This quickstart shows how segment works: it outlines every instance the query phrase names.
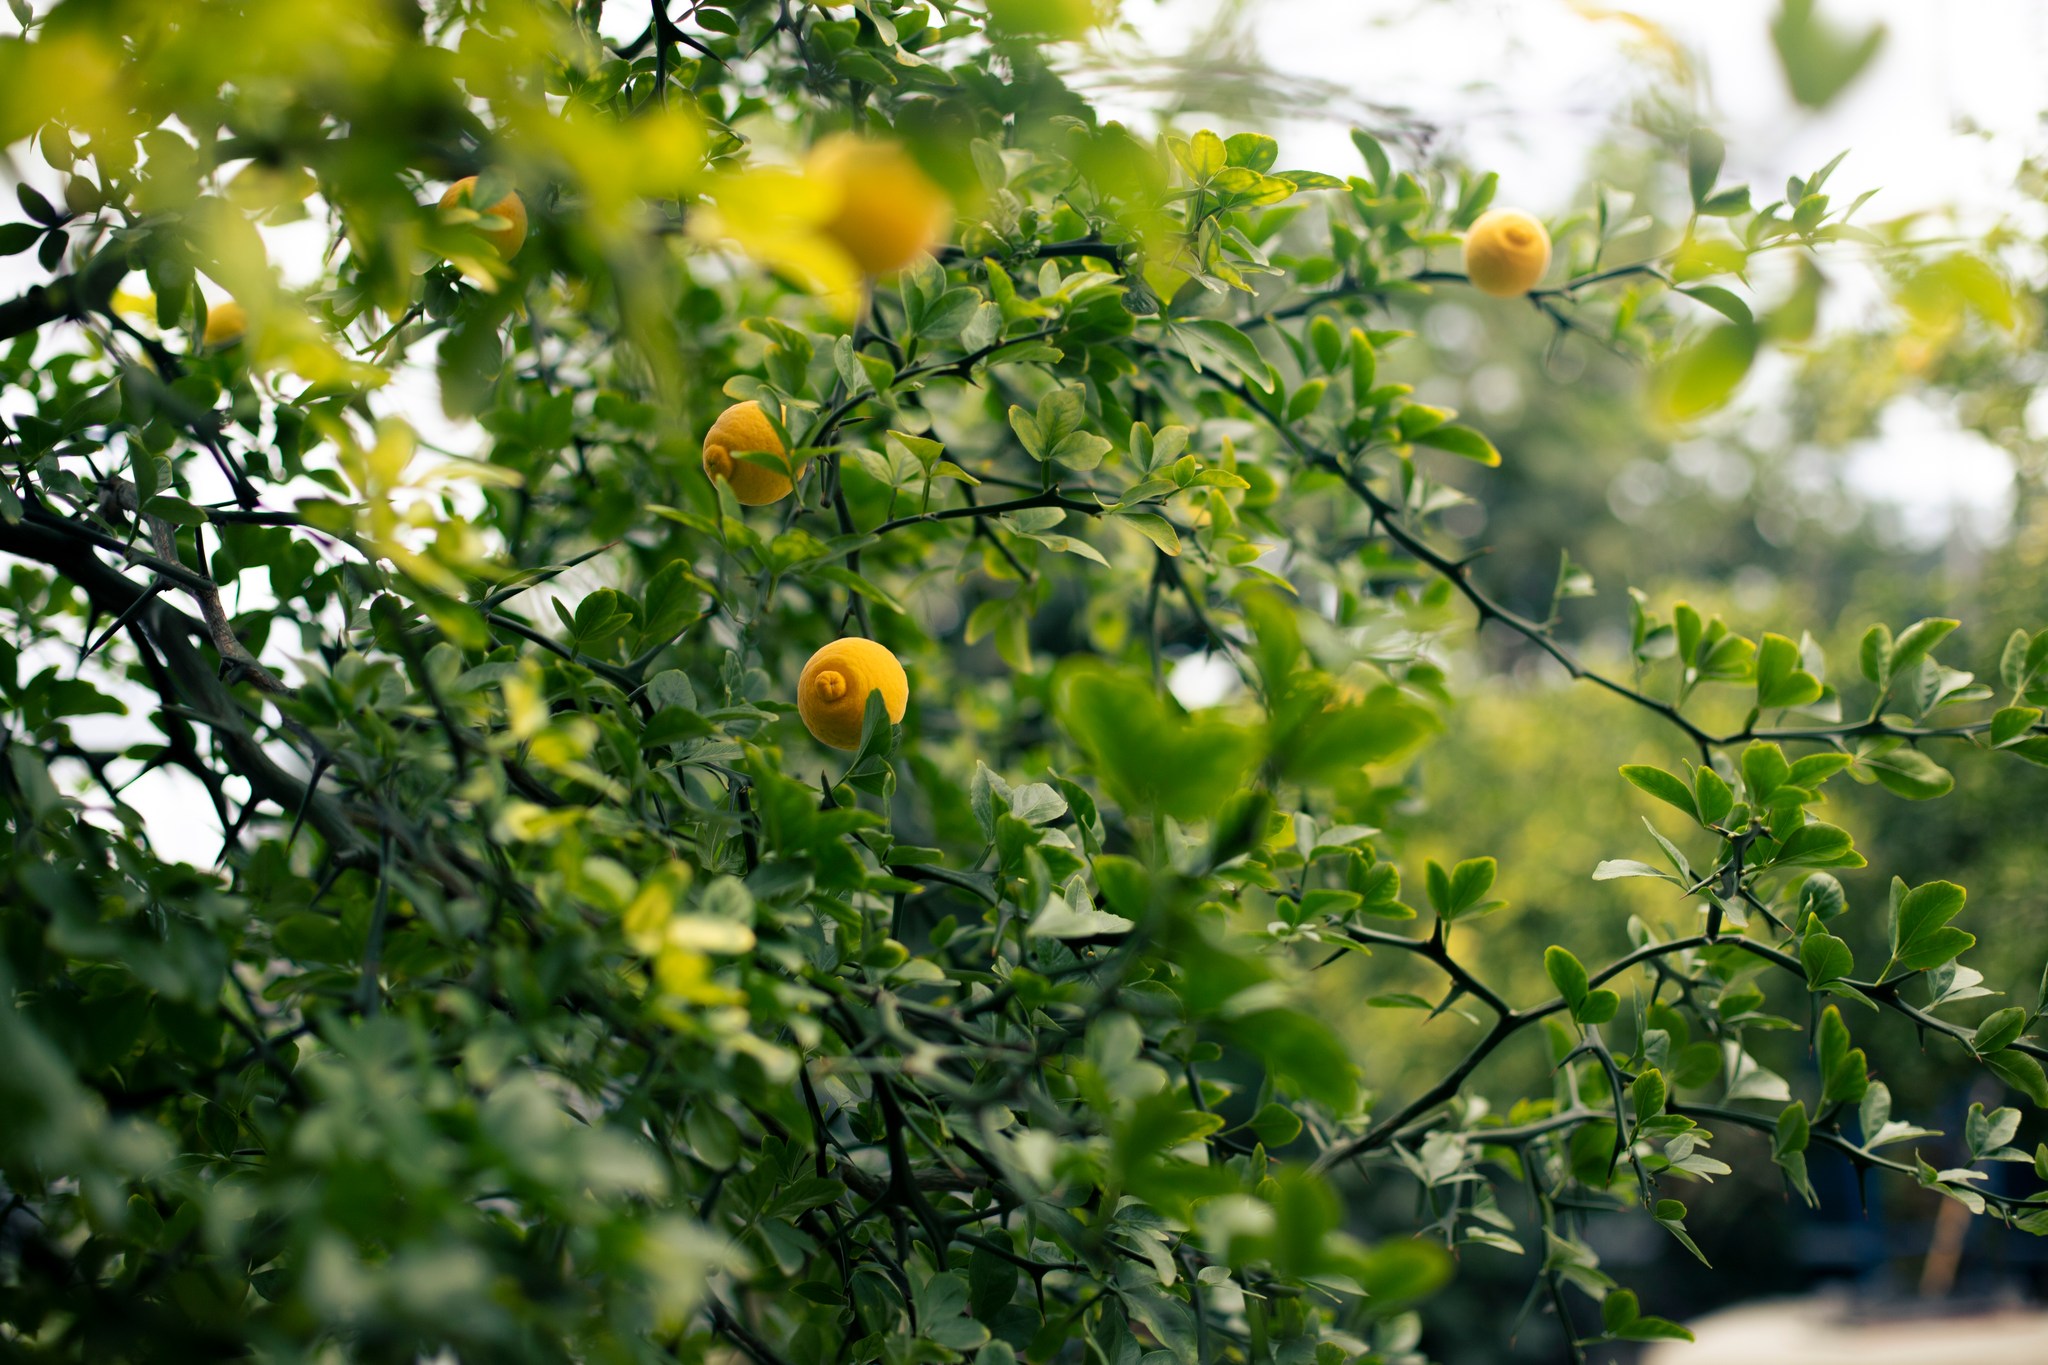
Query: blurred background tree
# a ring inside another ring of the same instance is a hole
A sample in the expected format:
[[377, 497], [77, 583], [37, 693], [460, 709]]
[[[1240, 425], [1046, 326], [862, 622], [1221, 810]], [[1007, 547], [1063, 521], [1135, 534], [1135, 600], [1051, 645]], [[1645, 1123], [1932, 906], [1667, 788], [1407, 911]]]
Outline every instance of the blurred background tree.
[[[1558, 202], [1669, 216], [1688, 191], [1677, 169], [1697, 113], [1711, 109], [1751, 171], [1809, 152], [1845, 150], [1859, 184], [1885, 184], [1867, 211], [1885, 232], [1979, 247], [2011, 273], [2012, 297], [1991, 290], [1980, 306], [1861, 269], [1762, 269], [1757, 282], [1788, 316], [1786, 358], [1757, 374], [1732, 412], [1677, 428], [1660, 415], [1644, 362], [1523, 310], [1445, 294], [1400, 309], [1427, 349], [1409, 357], [1422, 397], [1477, 416], [1508, 455], [1502, 469], [1456, 479], [1474, 501], [1445, 520], [1489, 549], [1476, 571], [1510, 605], [1541, 619], [1566, 563], [1587, 590], [1559, 604], [1563, 628], [1589, 658], [1625, 674], [1630, 588], [1738, 618], [1844, 622], [1821, 640], [1832, 660], [1854, 659], [1856, 622], [1913, 620], [1951, 602], [1986, 658], [2048, 591], [2048, 414], [2041, 344], [2048, 261], [2037, 107], [1992, 73], [2040, 58], [2048, 37], [2039, 13], [1963, 16], [1936, 5], [1882, 4], [1836, 15], [1870, 63], [1837, 89], [1807, 73], [1802, 31], [1769, 27], [1797, 6], [1505, 6], [1457, 1], [1370, 7], [1334, 25], [1311, 5], [1253, 3], [1163, 6], [1144, 26], [1167, 108], [1280, 116], [1289, 149], [1333, 142], [1319, 100], [1406, 121], [1414, 143], [1454, 164], [1481, 145], [1517, 188], [1547, 183]], [[1670, 899], [1636, 881], [1587, 881], [1643, 803], [1596, 778], [1621, 763], [1670, 761], [1673, 738], [1654, 716], [1590, 703], [1540, 651], [1503, 631], [1451, 639], [1460, 667], [1503, 683], [1464, 697], [1411, 775], [1417, 802], [1455, 800], [1458, 844], [1419, 836], [1411, 853], [1448, 861], [1475, 847], [1498, 848], [1520, 912], [1485, 945], [1498, 979], [1539, 991], [1530, 948], [1579, 934], [1621, 951], [1629, 912], [1660, 913]], [[1602, 1244], [1622, 1262], [1649, 1265], [1692, 1309], [1842, 1281], [1884, 1297], [1927, 1287], [1983, 1296], [2044, 1289], [2043, 1261], [2028, 1239], [1975, 1229], [1960, 1268], [1925, 1279], [1938, 1202], [1875, 1192], [1866, 1223], [1836, 1208], [1817, 1215], [1752, 1170], [1699, 1192], [1697, 1241], [1726, 1275], [1692, 1282], [1684, 1249], [1616, 1225]], [[1950, 801], [1951, 821], [1866, 787], [1836, 792], [1829, 817], [1882, 848], [1906, 878], [1959, 866], [1989, 915], [2009, 929], [1999, 970], [2016, 982], [2042, 970], [2048, 771], [2013, 764]], [[1358, 1012], [1348, 983], [1325, 983], [1373, 1075], [1397, 1076], [1419, 1056], [1454, 1061], [1479, 1034], [1471, 1024], [1397, 1007]], [[1905, 1029], [1891, 1031], [1884, 1080], [1958, 1135], [1969, 1104], [1988, 1095]], [[1509, 60], [1513, 74], [1458, 88], [1389, 55], [1454, 37]], [[1463, 1322], [1491, 1322], [1520, 1288], [1478, 1249], [1452, 1293], [1474, 1295]], [[1550, 1060], [1532, 1041], [1500, 1066], [1498, 1096], [1517, 1094]], [[1190, 76], [1227, 65], [1266, 67], [1266, 79], [1214, 87]], [[1882, 900], [1885, 873], [1843, 873], [1852, 902]], [[1811, 1068], [1801, 1037], [1789, 1034], [1775, 1064]], [[1830, 1193], [1853, 1202], [1856, 1188], [1842, 1164]], [[1418, 964], [1407, 989], [1427, 993], [1436, 978]], [[1321, 84], [1361, 68], [1383, 79]], [[1947, 194], [1919, 173], [1946, 166]], [[1186, 33], [1185, 61], [1158, 61]], [[1470, 1359], [1496, 1359], [1475, 1330]], [[1539, 1341], [1516, 1358], [1546, 1359]]]

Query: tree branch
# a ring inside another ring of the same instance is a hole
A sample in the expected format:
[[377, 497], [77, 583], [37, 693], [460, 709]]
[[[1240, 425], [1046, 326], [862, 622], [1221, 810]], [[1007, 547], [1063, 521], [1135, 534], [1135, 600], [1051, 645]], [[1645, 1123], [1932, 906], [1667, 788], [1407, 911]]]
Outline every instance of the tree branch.
[[25, 519], [19, 523], [0, 523], [0, 551], [46, 564], [64, 574], [103, 610], [119, 615], [133, 610], [136, 627], [144, 630], [161, 655], [169, 681], [185, 708], [214, 731], [234, 772], [249, 782], [253, 793], [287, 810], [305, 807], [307, 820], [327, 842], [332, 858], [342, 866], [364, 866], [374, 856], [358, 833], [348, 812], [332, 798], [308, 791], [307, 784], [279, 767], [248, 727], [243, 709], [191, 642], [203, 628], [160, 598], [136, 605], [151, 592], [98, 560], [87, 545], [59, 530]]
[[[1492, 1028], [1453, 1070], [1394, 1114], [1357, 1137], [1325, 1149], [1311, 1167], [1319, 1172], [1390, 1143], [1422, 1116], [1454, 1097], [1474, 1070], [1506, 1040], [1521, 1029], [1569, 1008], [1561, 996], [1522, 1010], [1514, 1010], [1427, 941], [1371, 930], [1335, 925], [1359, 942], [1412, 952], [1436, 963], [1472, 993], [1500, 1012]], [[1726, 947], [1746, 952], [1805, 980], [1805, 969], [1795, 956], [1748, 938], [1695, 936], [1644, 945], [1588, 974], [1588, 988], [1598, 987], [1638, 965], [1701, 948]], [[1899, 998], [1901, 979], [1880, 983], [1846, 980], [1842, 983], [1923, 1027], [1969, 1045], [1974, 1031], [1939, 1019]], [[2048, 1058], [2048, 1047], [2021, 1040], [2010, 1045], [2011, 1049], [2038, 1058]]]
[[[1446, 580], [1477, 611], [1480, 623], [1497, 622], [1553, 658], [1574, 680], [1584, 680], [1659, 715], [1680, 730], [1704, 752], [1758, 740], [1829, 743], [1866, 736], [1884, 736], [1916, 741], [1934, 738], [1967, 738], [1989, 731], [1990, 719], [1939, 727], [1900, 725], [1881, 715], [1827, 725], [1804, 727], [1760, 727], [1753, 722], [1738, 730], [1718, 734], [1705, 729], [1684, 715], [1680, 707], [1594, 670], [1554, 637], [1548, 628], [1517, 613], [1479, 587], [1470, 574], [1468, 561], [1457, 560], [1437, 550], [1404, 524], [1400, 508], [1373, 489], [1338, 456], [1301, 436], [1283, 417], [1272, 412], [1247, 386], [1219, 372], [1211, 376], [1213, 382], [1248, 406], [1312, 466], [1334, 475], [1367, 507], [1376, 526], [1407, 553]], [[1142, 348], [1155, 356], [1166, 354], [1157, 344], [1143, 343]], [[2048, 720], [2035, 724], [2034, 733], [2048, 733]]]

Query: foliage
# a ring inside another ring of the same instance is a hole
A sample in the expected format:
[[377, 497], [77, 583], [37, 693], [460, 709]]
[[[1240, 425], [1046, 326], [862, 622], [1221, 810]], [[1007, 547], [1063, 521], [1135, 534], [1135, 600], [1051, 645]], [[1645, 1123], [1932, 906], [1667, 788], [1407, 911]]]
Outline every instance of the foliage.
[[[1956, 783], [1929, 743], [2048, 763], [2048, 631], [2013, 635], [1987, 684], [1954, 667], [1953, 619], [1871, 626], [1846, 681], [1799, 622], [1752, 637], [1689, 605], [1634, 597], [1625, 677], [1594, 672], [1552, 629], [1583, 580], [1567, 560], [1540, 620], [1492, 596], [1440, 523], [1464, 501], [1442, 473], [1503, 460], [1483, 431], [1418, 398], [1395, 306], [1464, 284], [1442, 268], [1497, 182], [1357, 135], [1363, 175], [1278, 169], [1272, 138], [1201, 131], [1149, 141], [1098, 117], [1049, 63], [1087, 6], [701, 4], [624, 43], [601, 36], [601, 3], [63, 3], [0, 46], [0, 139], [40, 158], [59, 201], [24, 183], [0, 250], [34, 256], [45, 281], [2, 304], [5, 801], [0, 1330], [28, 1358], [703, 1359], [889, 1361], [1412, 1361], [1453, 1247], [1516, 1254], [1569, 1346], [1683, 1334], [1604, 1273], [1579, 1233], [1589, 1210], [1635, 1208], [1690, 1247], [1676, 1185], [1727, 1171], [1709, 1144], [1726, 1128], [1760, 1134], [1789, 1187], [1811, 1197], [1805, 1154], [1821, 1147], [2039, 1232], [2042, 1204], [1977, 1189], [1981, 1162], [2016, 1161], [2017, 1109], [1972, 1114], [1967, 1167], [1930, 1166], [1851, 1033], [1863, 1010], [1894, 1012], [2048, 1108], [2028, 998], [1967, 1027], [1940, 1011], [1981, 995], [1960, 885], [1893, 880], [1882, 955], [1857, 963], [1834, 870], [1884, 860], [1815, 810], [1845, 780], [1930, 800]], [[1456, 788], [1418, 809], [1403, 776], [1453, 703], [1441, 635], [1473, 614], [1666, 724], [1688, 758], [1624, 766], [1649, 830], [1613, 829], [1595, 878], [1658, 882], [1667, 909], [1610, 962], [1551, 945], [1539, 962], [1554, 993], [1518, 1006], [1471, 967], [1468, 947], [1509, 911], [1515, 873], [1478, 849], [1403, 868], [1403, 833], [1458, 840]], [[2004, 326], [2013, 304], [1988, 264], [1862, 231], [1826, 192], [1832, 164], [1754, 209], [1705, 130], [1687, 140], [1685, 221], [1667, 227], [1605, 197], [1554, 230], [1563, 279], [1507, 307], [1653, 363], [1656, 403], [1674, 421], [1713, 410], [1763, 352], [1811, 331], [1811, 296], [1740, 293], [1752, 257], [1859, 244], [1896, 262], [1903, 306]], [[831, 187], [792, 169], [797, 147], [847, 129], [902, 142], [961, 207], [949, 244], [892, 278], [862, 281]], [[1313, 968], [1370, 978], [1395, 957], [1441, 974], [1439, 992], [1372, 1003], [1487, 1012], [1479, 1043], [1441, 1074], [1364, 1076], [1303, 987]], [[792, 700], [802, 661], [846, 632], [876, 637], [908, 664], [913, 697], [900, 727], [874, 702], [851, 759], [811, 744]], [[781, 416], [795, 496], [750, 509], [701, 474], [702, 433], [741, 400]], [[224, 832], [211, 869], [154, 840], [122, 790], [160, 770], [184, 775]], [[1775, 1028], [1764, 981], [1805, 1000], [1821, 1067], [1803, 1098], [1751, 1050]], [[1467, 1088], [1492, 1053], [1526, 1031], [1550, 1042], [1553, 1083], [1497, 1112]], [[444, 457], [404, 419], [407, 384], [426, 373], [447, 416], [488, 434], [474, 455]], [[1418, 1186], [1420, 1216], [1375, 1241], [1344, 1215], [1352, 1181]], [[1190, 656], [1224, 660], [1242, 686], [1191, 714], [1164, 684]], [[303, 223], [327, 246], [313, 281], [287, 288], [272, 245]], [[245, 332], [205, 344], [208, 287], [245, 310]], [[498, 207], [516, 190], [533, 235], [510, 255]], [[143, 717], [148, 738], [107, 745], [103, 717]]]

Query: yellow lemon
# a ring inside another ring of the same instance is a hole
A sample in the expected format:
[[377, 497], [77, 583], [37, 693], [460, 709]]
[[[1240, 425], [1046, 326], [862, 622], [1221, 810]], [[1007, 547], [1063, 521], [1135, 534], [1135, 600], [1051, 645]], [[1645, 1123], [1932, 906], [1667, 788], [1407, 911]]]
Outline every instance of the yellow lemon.
[[484, 209], [471, 201], [478, 177], [470, 176], [457, 181], [442, 195], [438, 205], [444, 209], [459, 206], [473, 209], [482, 214], [506, 220], [507, 226], [496, 229], [479, 229], [480, 233], [493, 244], [501, 258], [508, 260], [517, 254], [527, 236], [529, 222], [524, 203], [516, 192], [509, 192], [496, 203]]
[[1512, 209], [1493, 209], [1481, 215], [1466, 232], [1463, 251], [1467, 275], [1474, 286], [1490, 295], [1509, 297], [1524, 294], [1534, 288], [1546, 273], [1551, 259], [1551, 241], [1543, 224], [1529, 213]]
[[728, 482], [741, 505], [758, 506], [773, 503], [791, 494], [794, 483], [787, 473], [739, 457], [744, 453], [763, 452], [787, 458], [787, 452], [779, 436], [758, 403], [748, 399], [729, 408], [717, 419], [704, 438], [702, 461], [706, 476], [714, 481], [722, 478]]
[[870, 277], [890, 274], [902, 269], [943, 240], [953, 218], [953, 204], [901, 145], [838, 132], [822, 140], [809, 152], [805, 173], [836, 195], [836, 210], [822, 228]]
[[246, 311], [240, 303], [233, 300], [226, 300], [208, 308], [201, 344], [207, 348], [225, 347], [241, 340], [247, 329]]
[[846, 637], [823, 646], [806, 663], [798, 684], [797, 703], [801, 719], [813, 736], [830, 747], [850, 751], [859, 747], [868, 693], [879, 691], [891, 723], [900, 722], [906, 711], [909, 681], [899, 660], [884, 646], [862, 637]]

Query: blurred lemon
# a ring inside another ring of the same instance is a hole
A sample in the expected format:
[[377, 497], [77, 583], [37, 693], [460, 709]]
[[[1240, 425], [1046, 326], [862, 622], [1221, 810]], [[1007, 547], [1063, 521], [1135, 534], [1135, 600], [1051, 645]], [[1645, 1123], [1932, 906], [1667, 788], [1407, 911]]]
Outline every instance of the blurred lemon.
[[247, 314], [242, 304], [231, 299], [209, 306], [202, 336], [202, 345], [209, 349], [229, 346], [241, 340], [247, 331]]
[[481, 214], [505, 220], [507, 225], [501, 228], [478, 228], [479, 233], [495, 247], [502, 259], [509, 260], [519, 252], [528, 233], [529, 219], [523, 202], [517, 192], [509, 192], [501, 199], [487, 208], [475, 205], [471, 200], [479, 178], [471, 176], [457, 181], [446, 190], [439, 201], [439, 208], [446, 209], [459, 206], [472, 209]]
[[1467, 231], [1463, 247], [1466, 272], [1473, 286], [1488, 294], [1503, 297], [1525, 294], [1537, 285], [1550, 266], [1551, 242], [1545, 226], [1532, 215], [1516, 209], [1493, 209], [1481, 215]]
[[862, 637], [846, 637], [825, 645], [812, 656], [803, 669], [796, 692], [800, 718], [814, 737], [830, 747], [850, 751], [859, 747], [868, 695], [879, 690], [891, 724], [902, 721], [908, 698], [907, 674], [896, 656], [884, 646]]
[[898, 272], [942, 241], [953, 218], [953, 204], [900, 144], [838, 133], [821, 140], [812, 150], [805, 165], [806, 176], [828, 188], [836, 197], [836, 210], [820, 227], [869, 277]]

